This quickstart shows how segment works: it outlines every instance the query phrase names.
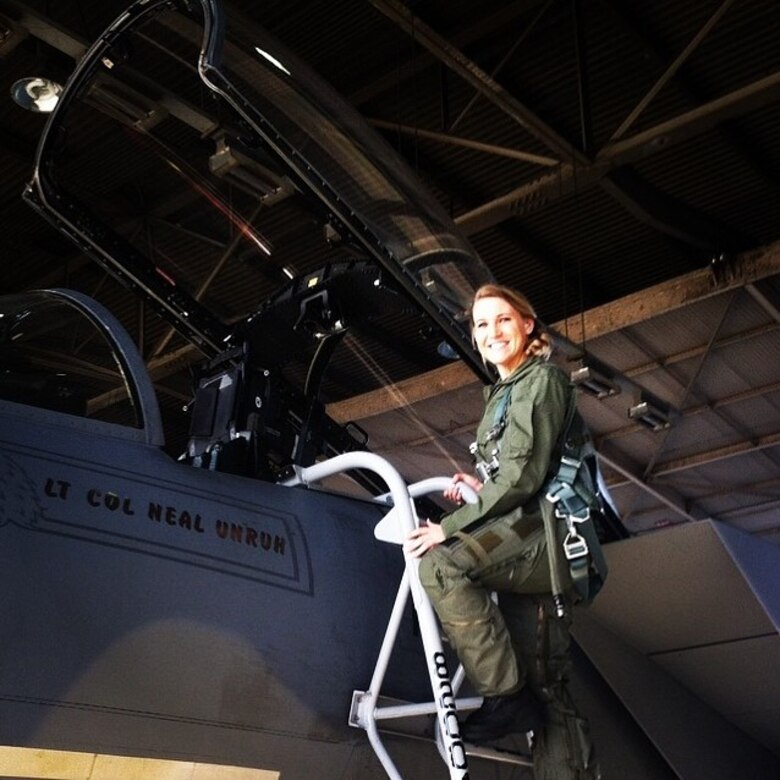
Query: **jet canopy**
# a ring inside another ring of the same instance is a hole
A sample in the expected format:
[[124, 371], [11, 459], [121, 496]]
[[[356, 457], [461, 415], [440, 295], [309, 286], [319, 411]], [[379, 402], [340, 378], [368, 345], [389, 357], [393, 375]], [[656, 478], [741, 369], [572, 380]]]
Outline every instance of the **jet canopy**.
[[[469, 339], [467, 309], [475, 287], [490, 280], [489, 272], [447, 214], [395, 151], [321, 78], [258, 26], [215, 1], [181, 2], [137, 1], [93, 44], [70, 78], [43, 134], [27, 199], [51, 222], [176, 329], [176, 337], [164, 321], [146, 340], [145, 358], [156, 365], [197, 353], [211, 361], [199, 376], [189, 457], [198, 459], [253, 425], [267, 432], [288, 429], [273, 446], [275, 461], [307, 463], [319, 453], [366, 445], [359, 433], [337, 444], [321, 412], [325, 404], [376, 389], [461, 357], [479, 374], [485, 370]], [[105, 302], [126, 323], [137, 319], [137, 303], [125, 295]], [[260, 422], [255, 403], [265, 398]]]
[[[44, 133], [28, 198], [52, 221], [128, 287], [151, 303], [184, 337], [211, 356], [249, 336], [256, 359], [282, 371], [297, 386], [302, 388], [323, 334], [309, 316], [318, 307], [350, 334], [345, 344], [330, 355], [332, 369], [320, 389], [330, 401], [441, 365], [447, 355], [464, 357], [477, 373], [483, 370], [471, 346], [466, 324], [468, 303], [476, 286], [490, 280], [488, 270], [445, 212], [394, 150], [337, 94], [309, 68], [263, 30], [213, 0], [198, 2], [135, 2], [92, 47], [71, 77]], [[288, 312], [276, 323], [272, 313], [282, 300], [295, 300], [299, 310], [292, 323]], [[351, 262], [359, 265], [362, 282], [331, 283]], [[365, 370], [361, 353], [385, 371]]]

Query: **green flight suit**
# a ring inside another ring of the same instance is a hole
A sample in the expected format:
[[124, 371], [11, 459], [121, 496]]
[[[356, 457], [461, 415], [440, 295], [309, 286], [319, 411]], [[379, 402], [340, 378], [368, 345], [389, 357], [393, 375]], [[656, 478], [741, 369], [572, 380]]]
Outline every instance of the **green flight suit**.
[[[599, 777], [587, 732], [565, 689], [569, 642], [568, 623], [564, 620], [553, 626], [553, 612], [538, 608], [540, 604], [552, 603], [549, 559], [538, 495], [547, 478], [574, 391], [566, 375], [556, 366], [536, 357], [525, 361], [514, 373], [486, 390], [486, 409], [477, 430], [478, 457], [490, 462], [497, 444], [488, 433], [497, 425], [504, 393], [511, 391], [499, 440], [498, 470], [479, 492], [477, 504], [465, 504], [442, 519], [446, 541], [422, 556], [419, 577], [472, 684], [480, 695], [509, 695], [528, 683], [546, 707], [546, 724], [535, 741], [534, 754], [537, 780]], [[498, 591], [501, 607], [492, 599], [491, 592]]]

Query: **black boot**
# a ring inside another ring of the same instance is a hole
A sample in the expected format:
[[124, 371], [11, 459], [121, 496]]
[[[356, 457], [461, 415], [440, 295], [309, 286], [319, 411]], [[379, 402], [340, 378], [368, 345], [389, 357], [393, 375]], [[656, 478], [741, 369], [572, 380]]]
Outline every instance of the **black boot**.
[[515, 693], [507, 696], [485, 696], [481, 707], [468, 716], [462, 726], [461, 735], [464, 741], [477, 744], [496, 740], [511, 733], [519, 733], [538, 730], [543, 721], [543, 709], [541, 704], [526, 685], [525, 686]]

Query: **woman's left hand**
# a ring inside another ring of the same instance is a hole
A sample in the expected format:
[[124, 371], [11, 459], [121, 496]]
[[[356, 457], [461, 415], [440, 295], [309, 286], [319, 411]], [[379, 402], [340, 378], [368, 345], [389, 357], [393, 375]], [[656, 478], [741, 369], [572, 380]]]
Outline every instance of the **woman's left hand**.
[[450, 485], [443, 491], [443, 496], [447, 499], [459, 505], [463, 505], [464, 501], [461, 489], [461, 483], [463, 483], [471, 488], [477, 493], [482, 489], [483, 485], [476, 477], [470, 474], [462, 472], [459, 472], [453, 475]]
[[404, 551], [408, 553], [413, 557], [418, 558], [445, 540], [444, 532], [439, 524], [433, 523], [429, 520], [425, 520], [423, 524], [411, 532], [408, 536], [404, 544]]

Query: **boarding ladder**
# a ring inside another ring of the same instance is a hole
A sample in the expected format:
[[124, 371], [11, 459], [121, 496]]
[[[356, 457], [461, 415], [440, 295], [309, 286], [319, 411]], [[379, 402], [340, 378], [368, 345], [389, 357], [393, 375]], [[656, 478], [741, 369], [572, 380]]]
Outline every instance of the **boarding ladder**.
[[[518, 754], [465, 744], [460, 737], [457, 712], [477, 708], [481, 703], [480, 697], [455, 699], [464, 677], [462, 665], [451, 680], [443, 650], [439, 628], [433, 608], [419, 581], [418, 572], [419, 561], [404, 552], [405, 567], [368, 691], [354, 691], [348, 725], [366, 730], [371, 745], [389, 778], [393, 780], [403, 780], [380, 738], [377, 722], [435, 714], [435, 740], [440, 756], [447, 766], [451, 780], [468, 780], [467, 756], [472, 756], [508, 764], [531, 766], [530, 758]], [[374, 536], [383, 541], [400, 544], [419, 523], [413, 499], [444, 490], [452, 481], [446, 477], [432, 478], [410, 485], [406, 484], [396, 469], [382, 457], [369, 452], [349, 452], [308, 467], [296, 467], [295, 475], [283, 483], [287, 485], [312, 485], [337, 474], [354, 469], [373, 471], [385, 481], [390, 491], [373, 499], [392, 508], [376, 526]], [[380, 692], [410, 592], [417, 614], [424, 653], [434, 701], [421, 703], [380, 703]], [[472, 504], [477, 496], [468, 486], [460, 485], [464, 499]]]

